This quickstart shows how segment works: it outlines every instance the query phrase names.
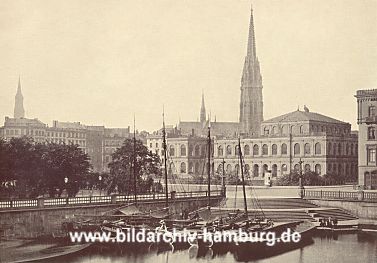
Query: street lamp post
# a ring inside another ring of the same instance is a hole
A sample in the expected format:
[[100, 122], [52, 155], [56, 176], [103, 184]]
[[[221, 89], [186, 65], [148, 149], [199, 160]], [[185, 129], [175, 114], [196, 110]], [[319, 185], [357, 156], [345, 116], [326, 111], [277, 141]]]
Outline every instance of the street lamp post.
[[300, 157], [299, 166], [300, 164], [299, 170], [300, 168], [299, 173], [299, 181], [300, 197], [303, 198], [304, 196], [304, 191], [303, 180], [302, 165], [304, 163], [301, 159]]
[[67, 176], [64, 178], [65, 187], [67, 195], [68, 198], [68, 192], [67, 185], [69, 180]]
[[100, 194], [101, 197], [102, 193], [102, 187], [101, 180], [102, 182], [102, 177], [100, 174], [98, 178], [99, 182]]
[[225, 197], [226, 190], [225, 185], [225, 163], [226, 163], [223, 157], [222, 164], [222, 190]]

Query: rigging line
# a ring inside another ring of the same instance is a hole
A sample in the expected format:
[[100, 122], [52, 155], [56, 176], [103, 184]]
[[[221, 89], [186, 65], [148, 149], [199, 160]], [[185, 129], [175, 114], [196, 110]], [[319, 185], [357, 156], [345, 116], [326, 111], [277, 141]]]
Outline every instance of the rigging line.
[[[252, 182], [250, 179], [251, 189], [251, 200], [252, 202], [254, 207], [256, 208], [254, 216], [257, 217], [259, 212], [262, 216], [262, 218], [265, 218], [265, 214], [260, 203], [258, 198], [256, 192], [253, 187]], [[245, 163], [244, 156], [241, 156], [242, 159], [244, 164], [246, 165]], [[243, 167], [240, 168], [243, 169]], [[255, 198], [252, 197], [255, 196]]]
[[[171, 170], [171, 176], [170, 181], [174, 184], [176, 188], [181, 188], [178, 190], [182, 190], [182, 192], [186, 192], [184, 186], [181, 182], [178, 176], [173, 171], [173, 169], [169, 169]], [[170, 166], [173, 166], [175, 172], [177, 169], [177, 167], [175, 165], [171, 156], [169, 156]], [[178, 184], [177, 182], [178, 180]]]

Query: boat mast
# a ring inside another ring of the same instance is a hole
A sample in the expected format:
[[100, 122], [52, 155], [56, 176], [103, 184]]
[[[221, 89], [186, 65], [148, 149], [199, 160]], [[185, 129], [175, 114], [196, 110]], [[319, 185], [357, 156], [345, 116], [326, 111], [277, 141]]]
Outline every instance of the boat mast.
[[208, 173], [208, 207], [210, 210], [211, 195], [211, 191], [210, 187], [211, 183], [211, 174], [210, 176], [211, 168], [211, 144], [210, 125], [210, 120], [209, 118], [208, 133], [208, 165], [207, 169]]
[[136, 184], [137, 186], [136, 179], [136, 174], [135, 170], [136, 166], [136, 131], [135, 118], [135, 114], [134, 116], [134, 126], [133, 143], [133, 170], [134, 190], [134, 199], [136, 204], [137, 202], [137, 189]]
[[165, 186], [165, 195], [166, 200], [164, 201], [166, 202], [166, 206], [167, 208], [169, 204], [168, 201], [168, 185], [167, 180], [168, 182], [167, 169], [167, 151], [166, 134], [165, 128], [164, 113], [164, 107], [163, 109], [163, 115], [162, 113], [163, 119], [163, 128], [162, 133], [163, 137], [163, 141], [164, 159], [164, 166]]
[[246, 196], [245, 183], [243, 169], [242, 153], [241, 149], [240, 138], [238, 140], [238, 145], [239, 155], [240, 165], [241, 175], [243, 191], [244, 207], [246, 218], [248, 219], [247, 201]]

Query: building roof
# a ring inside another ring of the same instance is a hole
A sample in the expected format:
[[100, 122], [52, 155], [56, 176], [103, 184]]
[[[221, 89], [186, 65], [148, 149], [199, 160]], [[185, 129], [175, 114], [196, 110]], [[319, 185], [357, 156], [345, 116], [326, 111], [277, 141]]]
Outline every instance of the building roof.
[[42, 127], [46, 127], [46, 124], [37, 119], [19, 118], [13, 118], [5, 117], [4, 127], [11, 126], [31, 126]]
[[290, 122], [311, 121], [329, 123], [343, 124], [347, 124], [346, 122], [340, 121], [330, 117], [317, 113], [313, 112], [296, 110], [297, 111], [291, 112], [265, 121], [262, 123], [269, 123]]

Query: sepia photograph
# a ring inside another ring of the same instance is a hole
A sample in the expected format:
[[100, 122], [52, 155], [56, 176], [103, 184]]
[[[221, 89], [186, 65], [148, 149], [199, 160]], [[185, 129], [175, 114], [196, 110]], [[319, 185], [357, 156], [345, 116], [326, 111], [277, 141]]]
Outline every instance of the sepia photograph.
[[377, 0], [0, 0], [0, 179], [0, 263], [48, 262], [59, 263], [205, 263], [282, 263], [334, 263], [377, 263]]

